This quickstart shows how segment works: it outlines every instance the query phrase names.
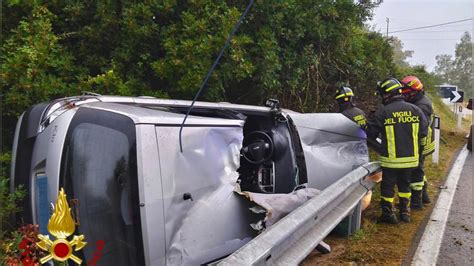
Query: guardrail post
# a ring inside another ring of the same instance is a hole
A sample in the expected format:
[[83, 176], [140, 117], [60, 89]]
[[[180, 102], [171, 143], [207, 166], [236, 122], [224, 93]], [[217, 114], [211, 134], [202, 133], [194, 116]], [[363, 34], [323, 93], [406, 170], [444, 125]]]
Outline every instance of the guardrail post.
[[336, 234], [346, 236], [344, 237], [349, 237], [353, 234], [358, 230], [360, 229], [361, 223], [361, 213], [362, 209], [361, 200], [349, 213], [336, 227], [334, 230]]
[[359, 202], [354, 209], [352, 214], [349, 226], [349, 236], [353, 234], [358, 230], [360, 229], [361, 225], [361, 219], [362, 205], [360, 200]]
[[462, 120], [463, 116], [462, 105], [461, 105], [458, 107], [459, 111], [458, 109], [457, 125], [457, 129], [460, 130], [462, 129]]
[[435, 142], [435, 149], [432, 156], [432, 161], [434, 164], [438, 164], [439, 160], [440, 139], [440, 117], [436, 116], [435, 115], [434, 122], [434, 129], [435, 127], [433, 134], [434, 132]]

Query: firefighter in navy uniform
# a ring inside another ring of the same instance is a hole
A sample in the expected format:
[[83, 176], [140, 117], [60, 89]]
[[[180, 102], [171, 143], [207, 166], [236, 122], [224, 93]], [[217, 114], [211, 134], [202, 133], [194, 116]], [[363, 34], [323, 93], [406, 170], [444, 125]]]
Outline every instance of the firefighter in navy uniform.
[[340, 113], [357, 123], [361, 128], [366, 128], [366, 117], [364, 112], [353, 104], [352, 99], [354, 95], [352, 90], [348, 87], [342, 86], [337, 89], [336, 92], [335, 98], [337, 101]]
[[381, 222], [394, 224], [398, 223], [397, 217], [393, 211], [394, 193], [394, 188], [396, 184], [398, 188], [400, 220], [404, 222], [410, 222], [410, 179], [412, 175], [412, 170], [419, 166], [419, 152], [421, 148], [422, 139], [426, 137], [428, 124], [422, 112], [419, 108], [412, 104], [405, 102], [401, 93], [403, 86], [396, 78], [390, 78], [378, 83], [377, 88], [377, 92], [382, 98], [382, 105], [375, 113], [373, 118], [368, 121], [367, 126], [367, 134], [369, 138], [374, 140], [380, 136], [382, 148], [380, 152], [380, 158], [383, 175], [381, 185], [381, 204], [382, 214], [379, 220]]
[[428, 122], [428, 134], [425, 141], [423, 150], [420, 156], [420, 160], [419, 165], [413, 172], [412, 178], [410, 186], [412, 190], [411, 207], [414, 209], [423, 209], [423, 203], [427, 204], [431, 202], [427, 190], [428, 183], [424, 171], [424, 158], [428, 155], [434, 152], [435, 147], [434, 138], [434, 118], [432, 101], [425, 95], [423, 85], [417, 77], [413, 76], [407, 76], [402, 81], [403, 87], [402, 93], [406, 101], [415, 105], [421, 109]]

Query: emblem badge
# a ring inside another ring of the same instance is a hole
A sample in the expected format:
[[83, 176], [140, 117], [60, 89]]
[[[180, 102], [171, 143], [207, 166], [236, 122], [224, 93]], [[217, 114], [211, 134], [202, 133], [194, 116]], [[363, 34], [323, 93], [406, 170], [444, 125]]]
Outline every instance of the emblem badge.
[[75, 251], [79, 251], [86, 246], [87, 242], [84, 242], [84, 235], [75, 235], [70, 242], [67, 238], [75, 232], [75, 224], [71, 214], [71, 210], [68, 204], [66, 196], [63, 188], [61, 188], [55, 205], [54, 211], [48, 222], [48, 230], [56, 239], [53, 241], [49, 239], [49, 235], [45, 235], [39, 234], [38, 237], [41, 241], [36, 245], [43, 250], [50, 253], [50, 254], [40, 259], [40, 263], [43, 264], [52, 259], [61, 262], [71, 259], [73, 261], [78, 264], [82, 263], [81, 259], [73, 254], [73, 246]]

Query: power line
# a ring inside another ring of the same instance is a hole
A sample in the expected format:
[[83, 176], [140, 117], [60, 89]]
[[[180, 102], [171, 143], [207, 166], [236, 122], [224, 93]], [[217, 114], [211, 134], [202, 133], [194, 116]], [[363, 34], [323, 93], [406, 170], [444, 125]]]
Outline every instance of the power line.
[[460, 24], [456, 25], [449, 25], [439, 26], [442, 28], [451, 28], [456, 27], [454, 28], [463, 27], [472, 27], [472, 24]]
[[[394, 23], [398, 25], [407, 24], [412, 24], [410, 25], [417, 24], [426, 24], [430, 22], [425, 21], [408, 19], [395, 17], [390, 17], [390, 20], [395, 20], [395, 22]], [[461, 26], [473, 26], [470, 24], [464, 24], [462, 25], [458, 25]], [[457, 27], [457, 25], [452, 25], [454, 26], [441, 26], [444, 27]], [[397, 28], [396, 30], [398, 30]]]
[[446, 33], [446, 32], [450, 33], [461, 32], [470, 32], [473, 30], [469, 29], [471, 30], [449, 30], [433, 31], [423, 30], [417, 31], [405, 32], [403, 32], [408, 34], [415, 33]]
[[413, 28], [400, 30], [389, 32], [390, 33], [394, 33], [410, 31], [420, 29], [422, 29], [436, 27], [451, 24], [473, 20], [474, 18], [468, 18], [470, 19], [465, 19], [461, 20], [448, 22], [439, 24], [424, 26]]
[[[439, 26], [435, 27], [438, 28], [442, 30], [448, 30], [455, 29], [453, 30], [460, 29], [472, 29], [472, 25], [454, 24], [450, 25]], [[403, 28], [396, 28], [394, 29], [392, 28], [393, 31], [404, 30], [407, 28], [405, 27]]]
[[449, 41], [447, 40], [451, 41], [455, 40], [459, 41], [461, 39], [457, 38], [459, 39], [454, 39], [438, 38], [430, 38], [422, 39], [424, 38], [421, 38], [417, 39], [402, 39], [403, 43], [405, 41], [422, 40], [432, 40], [445, 41]]

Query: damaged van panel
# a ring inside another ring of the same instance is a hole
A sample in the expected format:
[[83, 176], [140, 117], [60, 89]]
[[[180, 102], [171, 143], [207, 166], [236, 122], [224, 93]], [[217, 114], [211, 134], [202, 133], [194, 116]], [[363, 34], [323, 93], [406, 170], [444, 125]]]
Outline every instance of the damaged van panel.
[[368, 151], [365, 132], [355, 123], [341, 114], [332, 113], [324, 114], [289, 114], [298, 130], [304, 152], [307, 170], [308, 180], [308, 186], [322, 190], [327, 187], [341, 177], [358, 167], [368, 162]]
[[[163, 187], [167, 256], [166, 260], [171, 265], [194, 265], [227, 255], [226, 250], [238, 248], [253, 238], [256, 234], [249, 225], [258, 219], [257, 215], [253, 215], [248, 209], [250, 204], [233, 192], [235, 183], [238, 178], [237, 170], [240, 164], [240, 151], [243, 139], [243, 127], [191, 127], [183, 129], [183, 154], [177, 149], [179, 127], [161, 127], [156, 127]], [[184, 198], [186, 192], [189, 198]]]

